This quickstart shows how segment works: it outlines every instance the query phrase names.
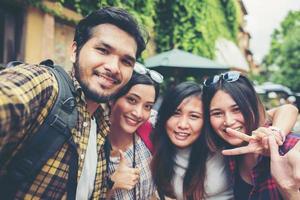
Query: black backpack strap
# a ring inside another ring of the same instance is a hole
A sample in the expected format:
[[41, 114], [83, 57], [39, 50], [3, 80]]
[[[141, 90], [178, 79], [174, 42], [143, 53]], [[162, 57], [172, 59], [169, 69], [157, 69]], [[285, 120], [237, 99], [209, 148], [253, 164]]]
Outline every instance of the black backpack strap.
[[12, 199], [21, 184], [25, 182], [32, 182], [47, 160], [57, 152], [66, 142], [70, 142], [73, 147], [72, 158], [71, 162], [73, 166], [70, 167], [68, 186], [68, 198], [71, 199], [71, 196], [75, 196], [76, 191], [77, 169], [77, 160], [78, 158], [75, 144], [72, 140], [71, 129], [74, 128], [77, 122], [78, 112], [76, 108], [76, 101], [74, 97], [75, 89], [73, 84], [68, 74], [59, 66], [55, 65], [51, 65], [47, 67], [55, 76], [58, 82], [59, 90], [57, 98], [51, 110], [43, 123], [37, 132], [32, 137], [27, 140], [25, 145], [21, 149], [12, 159], [8, 166], [8, 174], [0, 179], [0, 192], [1, 196], [5, 194], [6, 199]]

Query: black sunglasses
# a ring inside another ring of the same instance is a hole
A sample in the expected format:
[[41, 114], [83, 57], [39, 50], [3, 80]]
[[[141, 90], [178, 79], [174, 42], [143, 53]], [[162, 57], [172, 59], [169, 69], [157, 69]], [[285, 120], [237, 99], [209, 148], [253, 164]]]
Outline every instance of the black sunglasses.
[[209, 87], [219, 82], [221, 79], [227, 82], [234, 82], [238, 80], [240, 76], [240, 73], [236, 71], [231, 71], [218, 75], [213, 76], [206, 79], [203, 83], [203, 84], [205, 87]]

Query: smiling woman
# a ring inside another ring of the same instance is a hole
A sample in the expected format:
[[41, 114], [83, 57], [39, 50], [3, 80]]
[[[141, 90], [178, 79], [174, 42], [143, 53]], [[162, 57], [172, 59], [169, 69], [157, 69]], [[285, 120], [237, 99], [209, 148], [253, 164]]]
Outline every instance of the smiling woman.
[[105, 147], [108, 166], [108, 184], [111, 190], [109, 196], [114, 199], [150, 199], [154, 194], [156, 190], [152, 178], [149, 164], [152, 157], [151, 153], [141, 139], [136, 133], [136, 130], [145, 122], [149, 119], [152, 107], [159, 94], [159, 85], [147, 74], [141, 74], [134, 72], [132, 77], [129, 81], [127, 85], [125, 85], [110, 103], [111, 109], [110, 121], [111, 125], [110, 132], [106, 141]]
[[210, 157], [209, 151], [202, 133], [203, 119], [203, 112], [201, 95], [202, 91], [201, 87], [197, 83], [189, 82], [184, 82], [169, 90], [164, 97], [158, 113], [157, 122], [153, 131], [154, 156], [151, 165], [152, 174], [158, 189], [159, 195], [161, 199], [167, 199], [166, 197], [174, 198], [179, 200], [188, 199], [232, 199], [233, 196], [231, 186], [227, 177], [223, 163], [222, 157], [219, 153]]
[[[296, 143], [300, 139], [291, 134], [285, 137], [293, 126], [297, 116], [298, 112], [296, 108], [292, 106], [284, 107], [285, 111], [278, 115], [279, 107], [277, 110], [277, 125], [273, 119], [273, 126], [270, 126], [270, 120], [268, 120], [268, 114], [275, 116], [273, 111], [267, 113], [264, 108], [249, 79], [243, 75], [237, 72], [228, 72], [223, 74], [214, 76], [209, 78], [204, 82], [203, 101], [205, 111], [205, 135], [211, 151], [216, 152], [222, 151], [224, 155], [231, 155], [226, 159], [226, 163], [231, 175], [231, 182], [233, 185], [235, 199], [247, 199], [251, 200], [266, 199], [278, 200], [283, 199], [282, 194], [284, 194], [276, 184], [276, 180], [272, 177], [270, 166], [270, 158], [268, 142], [268, 137], [273, 135], [275, 144], [281, 146], [279, 152], [283, 154], [287, 153]], [[278, 124], [278, 117], [281, 118]], [[269, 156], [262, 156], [267, 154]]]

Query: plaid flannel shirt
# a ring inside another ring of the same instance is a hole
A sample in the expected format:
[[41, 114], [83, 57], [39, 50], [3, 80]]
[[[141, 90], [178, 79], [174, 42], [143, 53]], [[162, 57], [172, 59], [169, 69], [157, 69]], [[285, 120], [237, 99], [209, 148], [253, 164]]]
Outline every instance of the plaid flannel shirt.
[[[26, 144], [26, 139], [32, 136], [38, 129], [45, 119], [57, 96], [58, 92], [58, 84], [53, 74], [44, 67], [36, 65], [25, 65], [4, 70], [0, 72], [0, 177], [7, 172], [6, 168], [12, 156], [16, 154], [21, 147]], [[71, 145], [67, 141], [60, 150], [46, 162], [36, 177], [33, 182], [28, 182], [22, 183], [15, 196], [16, 199], [66, 199], [67, 195], [67, 188], [68, 174], [71, 162]], [[85, 98], [78, 81], [74, 78], [74, 71], [71, 75], [76, 91], [76, 98], [78, 113], [78, 118], [76, 126], [72, 130], [72, 137], [75, 144], [78, 155], [78, 166], [77, 181], [78, 181], [83, 167], [83, 163], [87, 147], [88, 139], [91, 124], [91, 118], [87, 110]], [[106, 191], [105, 179], [106, 175], [106, 163], [104, 151], [104, 139], [109, 130], [107, 119], [100, 105], [94, 115], [97, 125], [97, 150], [99, 155], [92, 199], [105, 199]]]
[[[267, 200], [265, 199], [279, 200], [283, 199], [277, 187], [275, 180], [272, 178], [270, 170], [270, 157], [264, 156], [259, 156], [256, 166], [252, 170], [251, 175], [253, 187], [249, 195], [248, 200]], [[295, 135], [291, 134], [287, 136], [287, 137], [283, 145], [279, 149], [280, 156], [286, 153], [297, 143], [300, 138]], [[230, 171], [232, 176], [233, 186], [234, 187], [235, 178], [239, 171], [237, 165], [237, 156], [228, 156], [228, 162]]]
[[[144, 200], [148, 200], [152, 198], [155, 193], [156, 189], [152, 176], [150, 168], [150, 164], [152, 157], [151, 153], [145, 144], [137, 134], [136, 136], [136, 167], [141, 170], [140, 177], [138, 182], [135, 186], [136, 190], [136, 199]], [[118, 189], [114, 191], [112, 199], [120, 200], [127, 199], [134, 199], [134, 190], [128, 190]], [[110, 157], [108, 173], [110, 177], [115, 171], [119, 165], [120, 161], [119, 157]], [[130, 167], [132, 167], [133, 159], [133, 144], [123, 153]]]

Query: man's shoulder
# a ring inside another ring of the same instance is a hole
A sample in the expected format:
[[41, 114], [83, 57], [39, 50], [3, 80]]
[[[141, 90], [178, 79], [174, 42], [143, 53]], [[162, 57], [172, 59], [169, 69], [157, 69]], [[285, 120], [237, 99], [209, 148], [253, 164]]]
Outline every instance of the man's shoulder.
[[[48, 68], [47, 70], [47, 66], [35, 64], [24, 64], [26, 63], [15, 66], [7, 68], [0, 71], [0, 76], [1, 78], [5, 78], [9, 77], [10, 79], [14, 77], [20, 77], [26, 78], [30, 80], [36, 78], [34, 77], [43, 78], [51, 78], [53, 77], [52, 74]], [[17, 79], [14, 79], [11, 81], [15, 80]]]

